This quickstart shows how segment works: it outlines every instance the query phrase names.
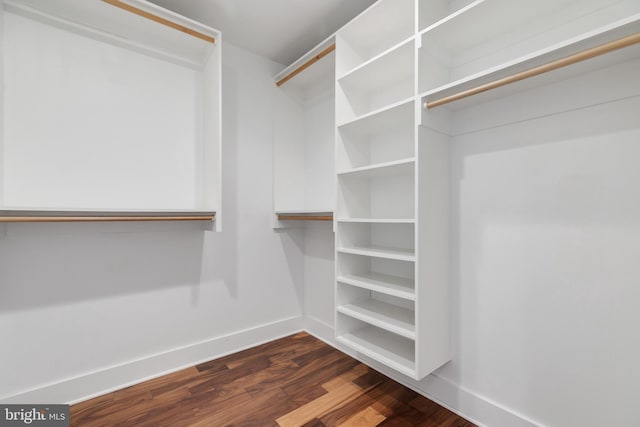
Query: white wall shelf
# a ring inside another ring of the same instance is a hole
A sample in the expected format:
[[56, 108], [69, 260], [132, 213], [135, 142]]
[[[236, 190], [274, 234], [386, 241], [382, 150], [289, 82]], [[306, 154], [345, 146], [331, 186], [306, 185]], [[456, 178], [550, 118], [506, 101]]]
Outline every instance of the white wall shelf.
[[[66, 220], [124, 220], [131, 215], [137, 221], [175, 213], [203, 212], [216, 217], [215, 230], [221, 230], [221, 36], [218, 31], [142, 0], [127, 0], [130, 11], [120, 7], [120, 2], [58, 0], [3, 0], [2, 5], [2, 78], [4, 82], [2, 138], [0, 142], [0, 208], [11, 211], [15, 205], [34, 212], [32, 221], [40, 221], [53, 211], [70, 211]], [[105, 208], [120, 213], [105, 215]], [[52, 215], [57, 223], [64, 215]]]
[[366, 177], [368, 178], [373, 177], [378, 177], [394, 175], [406, 173], [414, 173], [415, 159], [414, 157], [404, 159], [381, 163], [361, 167], [337, 172], [338, 175], [344, 175]]
[[337, 340], [362, 354], [386, 365], [410, 377], [415, 378], [415, 348], [411, 341], [380, 329], [372, 326], [367, 326], [342, 335], [338, 335]]
[[368, 223], [389, 224], [415, 224], [415, 219], [409, 218], [338, 218], [337, 221], [344, 223]]
[[397, 105], [378, 114], [364, 118], [338, 128], [337, 133], [337, 166], [339, 171], [345, 171], [372, 166], [389, 162], [400, 161], [410, 158], [415, 158], [415, 132], [413, 128], [414, 116], [414, 102], [412, 98], [410, 101]]
[[[384, 63], [389, 62], [393, 59], [400, 60], [406, 63], [411, 61], [407, 52], [411, 50], [411, 44], [415, 41], [415, 36], [412, 36], [374, 57], [342, 75], [337, 78], [338, 83], [347, 81], [355, 75], [365, 76], [370, 73], [369, 69], [377, 66], [381, 68], [386, 68], [389, 66]], [[381, 65], [377, 65], [380, 61]]]
[[[342, 47], [338, 53], [339, 57], [337, 64], [337, 75], [341, 76], [362, 64], [386, 51], [393, 46], [410, 37], [414, 36], [414, 22], [415, 8], [413, 0], [398, 0], [394, 3], [377, 2], [354, 19], [339, 31], [336, 38], [338, 42]], [[387, 19], [392, 15], [395, 19]], [[373, 33], [371, 28], [377, 28]]]
[[380, 293], [411, 301], [415, 301], [415, 284], [414, 280], [380, 273], [364, 272], [365, 273], [339, 275], [336, 279], [338, 282]]
[[410, 40], [373, 61], [351, 72], [338, 80], [336, 87], [336, 97], [338, 101], [336, 105], [336, 114], [340, 123], [362, 117], [385, 108], [414, 95], [414, 77], [415, 49], [413, 39]]
[[454, 14], [459, 10], [468, 6], [472, 3], [478, 3], [485, 0], [418, 0], [418, 28], [419, 32], [422, 32], [433, 24], [441, 20]]
[[415, 101], [415, 96], [411, 96], [404, 99], [400, 100], [396, 102], [383, 106], [377, 109], [367, 113], [351, 119], [344, 120], [338, 124], [338, 128], [343, 128], [365, 120], [371, 119], [375, 120], [379, 114], [381, 115], [387, 112], [406, 105], [413, 105], [414, 99]]
[[[557, 1], [545, 0], [541, 2], [487, 0], [476, 2], [423, 31], [419, 59], [420, 69], [430, 71], [419, 73], [419, 92], [425, 92], [477, 74], [506, 66], [520, 58], [530, 58], [533, 53], [551, 49], [555, 46], [590, 32], [595, 28], [608, 25], [617, 20], [623, 20], [634, 14], [632, 2], [623, 1], [615, 2], [603, 0], [592, 0], [580, 2], [569, 0]], [[492, 25], [483, 25], [484, 18], [499, 16], [504, 19], [492, 19]]]
[[[440, 99], [484, 85], [549, 63], [623, 38], [640, 32], [640, 15], [636, 14], [586, 33], [505, 63], [422, 93], [423, 102], [429, 102]], [[476, 100], [470, 99], [462, 103], [463, 107], [467, 107], [477, 102], [484, 102], [489, 99], [506, 96], [511, 93], [527, 90], [538, 85], [548, 84], [550, 81], [564, 79], [623, 61], [633, 56], [639, 56], [640, 47], [636, 45], [623, 48], [625, 52], [606, 53], [602, 57], [590, 59], [571, 65], [565, 69], [543, 74], [534, 79], [526, 79], [502, 88], [498, 91], [480, 97]]]
[[365, 322], [403, 337], [413, 340], [415, 339], [415, 313], [409, 309], [373, 299], [367, 299], [336, 307], [337, 311], [343, 314]]
[[[457, 10], [422, 30], [421, 34], [430, 33], [446, 50], [457, 52], [475, 44], [482, 44], [511, 32], [515, 29], [521, 28], [534, 20], [557, 13], [562, 8], [570, 4], [572, 0], [539, 0], [535, 2], [524, 0], [479, 0], [471, 3]], [[499, 16], [503, 19], [492, 20], [491, 25], [487, 25], [486, 18], [490, 16]]]
[[338, 247], [336, 252], [342, 253], [358, 255], [396, 260], [402, 261], [413, 262], [415, 261], [415, 254], [412, 250], [399, 248], [375, 246], [365, 247], [359, 247], [355, 246], [353, 247]]

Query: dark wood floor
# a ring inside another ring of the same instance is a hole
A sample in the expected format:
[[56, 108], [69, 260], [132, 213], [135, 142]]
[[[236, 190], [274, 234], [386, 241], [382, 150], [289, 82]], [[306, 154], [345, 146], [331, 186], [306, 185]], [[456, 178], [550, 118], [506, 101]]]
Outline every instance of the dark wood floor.
[[78, 426], [282, 426], [303, 426], [307, 427], [342, 426], [475, 427], [471, 423], [305, 333], [301, 333], [152, 380], [71, 406], [71, 426]]

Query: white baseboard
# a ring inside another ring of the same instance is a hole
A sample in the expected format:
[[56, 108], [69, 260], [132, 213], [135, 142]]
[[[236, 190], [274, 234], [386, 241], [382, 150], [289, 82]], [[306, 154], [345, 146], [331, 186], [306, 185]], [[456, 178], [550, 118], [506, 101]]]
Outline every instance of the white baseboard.
[[29, 403], [40, 402], [73, 404], [211, 360], [268, 342], [304, 330], [319, 339], [370, 366], [396, 381], [480, 426], [503, 427], [535, 427], [540, 425], [479, 395], [435, 374], [430, 375], [421, 381], [412, 380], [338, 343], [334, 338], [334, 327], [316, 318], [299, 316], [273, 322], [190, 345], [79, 376], [0, 399], [0, 403]]
[[107, 368], [52, 384], [45, 385], [22, 393], [0, 399], [0, 403], [18, 403], [31, 404], [35, 402], [60, 403], [67, 403], [71, 404], [86, 400], [151, 379], [230, 354], [299, 332], [303, 329], [303, 317], [297, 316], [224, 335], [201, 342]]
[[387, 376], [468, 420], [480, 426], [503, 427], [538, 427], [540, 424], [533, 421], [478, 394], [466, 389], [455, 383], [434, 373], [419, 382], [401, 375], [381, 364], [357, 353], [336, 341], [333, 326], [312, 317], [306, 316], [304, 320], [304, 329], [310, 334], [332, 346], [372, 367]]

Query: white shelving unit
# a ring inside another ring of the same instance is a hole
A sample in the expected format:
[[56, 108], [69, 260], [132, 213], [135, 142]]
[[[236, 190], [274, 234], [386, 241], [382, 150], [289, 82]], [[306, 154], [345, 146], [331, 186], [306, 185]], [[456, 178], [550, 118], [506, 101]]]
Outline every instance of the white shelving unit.
[[[439, 313], [423, 309], [423, 304], [448, 298], [448, 290], [428, 284], [447, 281], [447, 272], [433, 270], [441, 263], [440, 254], [448, 250], [449, 235], [440, 222], [447, 214], [432, 202], [448, 203], [449, 190], [438, 182], [443, 173], [449, 173], [448, 151], [450, 146], [476, 144], [482, 147], [518, 148], [520, 143], [531, 144], [563, 143], [582, 138], [600, 138], [606, 144], [628, 137], [629, 129], [639, 129], [640, 99], [640, 48], [639, 3], [635, 1], [588, 0], [538, 1], [483, 0], [464, 5], [450, 2], [450, 15], [431, 20], [419, 12], [421, 23], [418, 53], [418, 88], [420, 125], [418, 129], [417, 180], [419, 184], [416, 223], [416, 346], [417, 364], [426, 356], [428, 364], [434, 364], [428, 349], [431, 342], [440, 342], [448, 336], [448, 329], [433, 329], [421, 341], [421, 327], [442, 318]], [[603, 48], [630, 37], [637, 39], [626, 47]], [[425, 2], [419, 2], [419, 7], [428, 7]]]
[[616, 139], [616, 131], [628, 129], [640, 106], [640, 44], [639, 3], [635, 0], [426, 0], [406, 1], [380, 0], [336, 33], [337, 46], [336, 113], [336, 182], [337, 186], [336, 243], [336, 339], [364, 355], [419, 380], [449, 360], [449, 259], [450, 147], [458, 141], [496, 144], [544, 135], [547, 141], [567, 134], [569, 126], [588, 128], [599, 122], [598, 130]]
[[141, 0], [114, 1], [32, 0], [3, 0], [2, 5], [2, 78], [3, 82], [2, 139], [0, 143], [0, 208], [3, 216], [43, 221], [53, 212], [67, 212], [67, 220], [80, 217], [96, 220], [121, 220], [131, 215], [137, 220], [171, 217], [178, 211], [188, 217], [202, 213], [216, 218], [215, 227], [221, 229], [221, 36], [218, 31]]
[[[448, 188], [449, 173], [446, 167], [428, 172], [422, 171], [422, 165], [437, 162], [448, 166], [448, 148], [437, 142], [417, 140], [417, 46], [418, 22], [416, 2], [381, 0], [337, 33], [336, 128], [337, 198], [336, 268], [336, 334], [339, 341], [364, 355], [387, 365], [415, 379], [422, 378], [449, 360], [448, 323], [448, 239], [441, 239], [440, 234], [448, 232], [448, 194], [439, 190]], [[424, 269], [419, 261], [425, 257], [421, 249], [441, 245], [440, 252], [430, 252], [430, 270]], [[424, 310], [431, 312], [429, 322], [418, 323]], [[429, 235], [435, 228], [439, 229], [435, 235]]]
[[[292, 227], [311, 221], [325, 220], [332, 221], [335, 208], [334, 123], [334, 97], [335, 53], [330, 50], [335, 41], [332, 37], [320, 44], [297, 61], [274, 77], [281, 85], [275, 88], [275, 119], [273, 145], [274, 185], [274, 228]], [[304, 67], [309, 60], [314, 64], [297, 73], [300, 66]], [[318, 54], [323, 56], [318, 60], [314, 59]], [[277, 218], [290, 218], [281, 221]]]

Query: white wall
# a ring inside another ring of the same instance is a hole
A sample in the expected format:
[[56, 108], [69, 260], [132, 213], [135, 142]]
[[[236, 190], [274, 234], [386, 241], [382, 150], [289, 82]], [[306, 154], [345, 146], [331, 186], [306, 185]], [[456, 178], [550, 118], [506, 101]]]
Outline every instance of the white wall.
[[[215, 341], [217, 337], [269, 324], [264, 333], [253, 333], [250, 344], [285, 333], [301, 314], [303, 269], [302, 232], [274, 233], [271, 227], [272, 191], [271, 139], [272, 127], [271, 106], [275, 87], [271, 77], [283, 67], [225, 43], [223, 50], [224, 231], [220, 234], [205, 232], [197, 224], [71, 224], [9, 225], [6, 237], [0, 237], [0, 399], [49, 384], [142, 359], [136, 369], [121, 375], [106, 375], [129, 382], [195, 361], [189, 358], [216, 357], [220, 352], [233, 351], [233, 336]], [[26, 394], [49, 402], [75, 400], [100, 391], [109, 383], [90, 375], [82, 389], [61, 393], [66, 387], [52, 387], [39, 394]], [[145, 365], [145, 358], [174, 350], [202, 346], [209, 341], [206, 351], [195, 351], [162, 363], [150, 362]], [[272, 326], [284, 320], [282, 329]]]

